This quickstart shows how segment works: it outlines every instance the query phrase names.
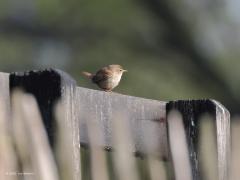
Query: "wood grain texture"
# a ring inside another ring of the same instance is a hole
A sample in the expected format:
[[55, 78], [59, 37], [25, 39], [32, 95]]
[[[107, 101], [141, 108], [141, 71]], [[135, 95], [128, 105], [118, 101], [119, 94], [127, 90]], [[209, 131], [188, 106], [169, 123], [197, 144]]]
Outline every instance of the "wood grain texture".
[[166, 107], [167, 109], [167, 114], [173, 110], [178, 110], [182, 114], [185, 130], [188, 146], [189, 154], [189, 158], [191, 163], [192, 173], [192, 179], [197, 180], [201, 179], [200, 169], [199, 164], [198, 150], [199, 134], [199, 120], [204, 114], [208, 114], [214, 119], [214, 123], [216, 126], [215, 131], [217, 139], [217, 144], [218, 170], [219, 180], [228, 179], [228, 169], [230, 154], [230, 115], [227, 109], [217, 101], [213, 100], [206, 99], [206, 100], [185, 100], [173, 101], [169, 102]]
[[[150, 148], [152, 152], [159, 152], [160, 156], [164, 157], [168, 157], [168, 148], [167, 139], [165, 106], [165, 102], [158, 101], [123, 95], [119, 94], [93, 90], [79, 87], [78, 86], [76, 92], [77, 112], [77, 116], [80, 122], [80, 135], [82, 144], [88, 144], [87, 132], [85, 127], [86, 125], [86, 121], [99, 121], [101, 126], [100, 128], [103, 134], [103, 140], [102, 144], [107, 148], [112, 148], [112, 125], [113, 121], [118, 120], [122, 118], [127, 119], [130, 126], [131, 132], [132, 137], [133, 135], [133, 144], [131, 144], [131, 151], [138, 153], [143, 154], [149, 151], [149, 146], [147, 149], [145, 145], [151, 146]], [[148, 134], [147, 138], [143, 135]]]
[[41, 112], [42, 118], [44, 122], [44, 124], [48, 133], [49, 141], [52, 146], [54, 146], [54, 136], [55, 132], [56, 122], [54, 118], [54, 104], [60, 99], [61, 95], [62, 88], [61, 83], [61, 76], [55, 71], [51, 69], [48, 70], [38, 71], [19, 72], [11, 73], [10, 76], [10, 90], [12, 91], [16, 88], [17, 88], [21, 89], [27, 93], [33, 94], [35, 97], [38, 103], [39, 108]]
[[[54, 106], [57, 101], [61, 100], [64, 108], [64, 115], [63, 122], [72, 139], [68, 146], [73, 148], [71, 155], [74, 162], [74, 172], [76, 172], [75, 180], [80, 176], [80, 144], [84, 147], [89, 145], [87, 127], [87, 121], [95, 122], [101, 126], [99, 127], [102, 139], [101, 145], [108, 150], [114, 149], [113, 144], [113, 122], [118, 121], [125, 120], [128, 124], [130, 128], [130, 133], [133, 139], [129, 147], [129, 151], [142, 155], [146, 153], [152, 153], [163, 159], [169, 160], [169, 132], [167, 120], [167, 114], [174, 109], [179, 111], [183, 117], [183, 123], [186, 136], [193, 180], [197, 180], [201, 179], [197, 146], [199, 141], [199, 118], [205, 113], [210, 114], [213, 118], [216, 126], [217, 148], [219, 180], [228, 179], [228, 169], [230, 149], [230, 113], [219, 102], [212, 100], [190, 100], [165, 102], [124, 95], [116, 93], [93, 90], [76, 86], [75, 81], [67, 74], [59, 70], [50, 69], [42, 71], [32, 71], [21, 73], [10, 73], [10, 82], [7, 81], [8, 74], [0, 74], [0, 88], [7, 89], [9, 84], [12, 91], [15, 87], [23, 88], [26, 92], [31, 93], [36, 97], [46, 129], [48, 133], [50, 143], [54, 149], [56, 126], [56, 122], [53, 114]], [[9, 92], [1, 92], [3, 98], [7, 98], [3, 101], [9, 102]]]
[[73, 151], [68, 155], [71, 159], [74, 164], [72, 168], [74, 168], [74, 178], [75, 180], [79, 179], [80, 175], [80, 152], [79, 129], [79, 124], [75, 116], [75, 91], [76, 83], [70, 76], [63, 72], [59, 70], [47, 69], [49, 70], [37, 71], [33, 71], [18, 73], [10, 73], [10, 89], [20, 88], [29, 93], [33, 94], [37, 100], [38, 104], [43, 120], [46, 129], [48, 134], [49, 141], [54, 151], [55, 149], [56, 136], [57, 128], [57, 122], [55, 118], [54, 112], [55, 104], [61, 100], [64, 111], [64, 117], [61, 123], [65, 125], [66, 130], [69, 134], [71, 139], [66, 146]]
[[230, 122], [230, 114], [228, 110], [220, 103], [214, 100], [212, 100], [216, 107], [216, 122], [217, 133], [216, 135], [217, 139], [217, 143], [218, 163], [218, 170], [219, 180], [222, 180], [229, 179], [229, 173], [230, 161], [231, 145]]
[[15, 148], [13, 145], [11, 130], [10, 128], [12, 124], [10, 112], [10, 106], [9, 85], [9, 74], [7, 73], [1, 73], [0, 71], [0, 179], [11, 180], [17, 180], [17, 177], [10, 176], [6, 176], [12, 172], [17, 172], [18, 169], [16, 161], [16, 157]]

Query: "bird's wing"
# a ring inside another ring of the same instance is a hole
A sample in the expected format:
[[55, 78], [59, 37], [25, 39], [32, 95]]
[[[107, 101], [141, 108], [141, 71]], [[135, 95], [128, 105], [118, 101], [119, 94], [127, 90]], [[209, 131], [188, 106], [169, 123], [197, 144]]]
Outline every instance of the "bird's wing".
[[106, 68], [102, 68], [104, 69], [99, 70], [96, 74], [92, 79], [93, 82], [95, 83], [99, 83], [99, 82], [107, 80], [107, 79], [112, 77], [112, 72]]

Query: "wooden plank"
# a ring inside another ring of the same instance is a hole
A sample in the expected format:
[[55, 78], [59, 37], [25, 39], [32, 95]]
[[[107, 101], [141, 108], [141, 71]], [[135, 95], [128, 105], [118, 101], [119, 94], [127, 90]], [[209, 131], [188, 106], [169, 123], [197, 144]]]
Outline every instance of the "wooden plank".
[[0, 71], [0, 179], [11, 180], [16, 180], [17, 178], [16, 176], [12, 176], [11, 174], [16, 173], [18, 169], [17, 168], [16, 156], [14, 147], [13, 146], [12, 138], [10, 128], [11, 121], [10, 112], [10, 106], [9, 85], [9, 74], [7, 73], [1, 73]]
[[199, 180], [201, 176], [200, 173], [199, 160], [198, 153], [199, 131], [199, 118], [206, 113], [212, 116], [215, 121], [216, 129], [217, 142], [218, 162], [218, 170], [219, 180], [223, 180], [228, 179], [228, 170], [230, 147], [229, 142], [230, 144], [230, 115], [228, 111], [218, 102], [213, 100], [190, 100], [186, 101], [172, 101], [168, 103], [166, 107], [167, 109], [167, 114], [173, 110], [178, 110], [182, 115], [187, 139], [189, 154], [189, 158], [191, 163], [192, 173], [192, 180]]
[[[163, 158], [168, 157], [168, 149], [167, 138], [166, 123], [165, 102], [158, 101], [123, 95], [111, 92], [112, 93], [100, 91], [77, 87], [76, 92], [76, 98], [77, 116], [81, 124], [80, 129], [81, 144], [88, 144], [88, 141], [86, 129], [86, 121], [98, 121], [101, 126], [100, 128], [103, 134], [103, 140], [102, 144], [107, 148], [112, 148], [112, 125], [113, 121], [122, 118], [126, 119], [130, 126], [131, 134], [133, 137], [133, 143], [131, 146], [132, 151], [136, 152], [141, 154], [146, 152], [148, 148], [145, 147], [146, 144], [151, 146], [151, 152], [159, 152]], [[144, 134], [148, 134], [148, 139], [144, 138]], [[151, 143], [147, 142], [145, 141], [151, 141]]]
[[220, 103], [214, 100], [212, 101], [215, 105], [216, 107], [216, 117], [217, 139], [217, 143], [218, 163], [218, 170], [219, 180], [224, 180], [229, 179], [229, 175], [230, 159], [231, 147], [230, 143], [231, 139], [230, 130], [230, 114], [228, 110]]
[[169, 113], [168, 118], [168, 124], [169, 144], [171, 153], [171, 157], [174, 167], [174, 171], [175, 179], [178, 180], [192, 180], [191, 168], [188, 148], [186, 140], [187, 140], [185, 131], [183, 123], [181, 114], [177, 111], [173, 111]]
[[21, 88], [27, 92], [34, 95], [38, 103], [39, 107], [44, 123], [46, 129], [48, 134], [49, 141], [54, 151], [55, 145], [56, 139], [55, 135], [57, 131], [56, 120], [54, 114], [54, 108], [56, 103], [61, 100], [63, 106], [64, 112], [63, 111], [64, 118], [62, 118], [62, 123], [65, 124], [66, 131], [70, 133], [70, 140], [66, 146], [67, 147], [72, 150], [71, 154], [68, 154], [74, 164], [72, 168], [74, 173], [74, 179], [80, 179], [81, 176], [80, 171], [80, 152], [79, 129], [79, 124], [75, 116], [75, 103], [74, 99], [75, 95], [75, 88], [76, 84], [74, 80], [69, 76], [65, 73], [59, 70], [48, 69], [50, 70], [38, 71], [32, 71], [20, 73], [10, 73], [10, 86], [11, 90], [17, 88]]
[[80, 176], [80, 143], [84, 146], [89, 145], [87, 127], [87, 121], [91, 121], [92, 124], [100, 124], [100, 131], [102, 134], [102, 146], [109, 150], [113, 147], [113, 130], [112, 126], [114, 122], [122, 119], [129, 123], [130, 129], [130, 133], [133, 138], [130, 145], [130, 150], [138, 154], [153, 153], [157, 152], [162, 159], [168, 159], [169, 152], [168, 141], [168, 132], [167, 125], [166, 114], [175, 109], [182, 113], [184, 126], [187, 141], [192, 174], [192, 180], [200, 180], [199, 161], [197, 148], [199, 135], [199, 117], [205, 113], [208, 113], [214, 117], [216, 126], [217, 143], [218, 151], [218, 168], [220, 180], [227, 179], [228, 175], [227, 167], [229, 159], [230, 145], [229, 147], [230, 137], [230, 114], [218, 101], [207, 100], [172, 101], [168, 103], [160, 101], [146, 99], [119, 94], [93, 90], [76, 86], [75, 81], [64, 72], [52, 69], [43, 71], [33, 71], [22, 73], [12, 73], [10, 76], [10, 88], [21, 87], [26, 91], [33, 94], [36, 98], [46, 127], [51, 145], [54, 149], [56, 126], [56, 122], [52, 112], [56, 101], [61, 100], [64, 107], [64, 116], [63, 121], [70, 133], [72, 140], [68, 145], [73, 148], [72, 157], [76, 174], [75, 179]]
[[10, 76], [10, 87], [11, 91], [15, 89], [16, 88], [20, 88], [24, 90], [25, 92], [30, 93], [34, 95], [38, 103], [44, 123], [45, 126], [48, 133], [49, 139], [51, 145], [54, 146], [54, 132], [55, 134], [54, 128], [56, 127], [53, 108], [54, 104], [60, 99], [61, 95], [62, 86], [61, 85], [61, 77], [56, 71], [52, 70], [46, 70], [42, 71], [38, 71], [20, 72], [11, 73]]
[[0, 72], [0, 88], [1, 90], [0, 95], [0, 99], [2, 102], [3, 103], [4, 103], [5, 109], [7, 112], [9, 116], [10, 110], [10, 100], [9, 96], [10, 98], [9, 93], [9, 75], [8, 73], [4, 73]]
[[32, 95], [26, 94], [20, 91], [15, 91], [12, 95], [11, 108], [12, 106], [12, 118], [13, 122], [12, 129], [12, 134], [14, 141], [15, 152], [17, 155], [18, 163], [21, 164], [20, 169], [21, 167], [22, 179], [29, 179], [50, 180], [59, 180], [58, 175], [56, 164], [54, 160], [54, 156], [47, 138], [47, 133], [43, 124], [39, 110], [36, 100]]
[[60, 75], [61, 79], [61, 101], [62, 108], [64, 111], [63, 115], [65, 116], [57, 119], [64, 121], [63, 126], [65, 123], [65, 132], [70, 133], [70, 147], [68, 148], [73, 148], [69, 151], [73, 151], [71, 155], [72, 155], [72, 161], [74, 162], [73, 171], [74, 172], [73, 176], [74, 180], [81, 180], [81, 171], [80, 150], [80, 136], [79, 138], [80, 133], [79, 131], [80, 125], [76, 115], [76, 93], [75, 95], [76, 87], [76, 82], [66, 73], [60, 70], [54, 70]]

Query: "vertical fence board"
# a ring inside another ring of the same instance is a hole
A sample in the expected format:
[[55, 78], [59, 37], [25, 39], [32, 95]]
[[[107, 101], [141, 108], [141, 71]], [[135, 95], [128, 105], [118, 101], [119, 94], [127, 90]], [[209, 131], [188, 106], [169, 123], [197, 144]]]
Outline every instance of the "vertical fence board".
[[10, 103], [9, 88], [9, 74], [7, 73], [2, 73], [0, 72], [0, 99], [2, 101], [2, 105], [3, 103], [5, 107], [4, 107], [7, 112], [6, 111], [7, 115], [7, 118], [11, 118], [9, 117], [10, 109]]
[[86, 135], [86, 121], [99, 121], [100, 129], [104, 135], [104, 139], [103, 146], [108, 147], [112, 147], [112, 126], [113, 120], [115, 120], [117, 115], [121, 115], [117, 118], [127, 118], [127, 122], [129, 122], [130, 128], [131, 133], [133, 137], [133, 144], [131, 144], [131, 149], [135, 152], [145, 153], [146, 149], [144, 146], [145, 143], [143, 134], [147, 131], [152, 132], [149, 134], [153, 134], [152, 141], [156, 142], [155, 150], [151, 151], [159, 151], [163, 158], [169, 157], [168, 156], [167, 133], [166, 128], [166, 123], [165, 102], [134, 97], [119, 94], [93, 90], [79, 87], [77, 87], [76, 95], [77, 103], [77, 116], [81, 124], [80, 135], [81, 139], [81, 143], [88, 144], [88, 139]]
[[14, 149], [10, 132], [10, 123], [11, 119], [10, 114], [10, 106], [9, 85], [9, 74], [7, 73], [0, 73], [0, 179], [11, 180], [16, 180], [17, 178], [16, 176], [12, 176], [12, 174], [16, 173], [18, 169], [17, 170], [16, 156], [14, 150]]
[[216, 105], [216, 117], [217, 137], [217, 143], [218, 163], [218, 170], [219, 180], [224, 180], [229, 179], [229, 175], [230, 157], [230, 150], [231, 145], [230, 143], [231, 139], [230, 130], [230, 114], [228, 110], [221, 104], [218, 102], [214, 100], [213, 99], [213, 103]]
[[[129, 124], [131, 133], [133, 140], [129, 147], [133, 151], [139, 153], [156, 152], [160, 152], [161, 158], [168, 158], [169, 147], [168, 146], [169, 135], [166, 115], [173, 109], [178, 110], [182, 114], [184, 127], [186, 136], [193, 180], [200, 180], [201, 176], [199, 164], [198, 150], [199, 132], [199, 119], [205, 112], [213, 116], [216, 130], [217, 144], [218, 170], [219, 180], [223, 180], [228, 179], [228, 171], [230, 148], [230, 114], [221, 104], [213, 100], [197, 100], [164, 102], [123, 95], [115, 93], [110, 93], [77, 87], [75, 81], [65, 73], [59, 70], [54, 70], [50, 69], [42, 71], [32, 71], [21, 73], [11, 73], [10, 75], [3, 73], [0, 74], [0, 89], [6, 89], [0, 92], [0, 96], [6, 105], [8, 111], [10, 111], [9, 106], [9, 84], [11, 90], [18, 87], [35, 96], [38, 103], [45, 127], [48, 133], [49, 142], [54, 150], [56, 139], [55, 135], [57, 130], [54, 114], [54, 106], [57, 101], [61, 100], [64, 111], [64, 118], [60, 118], [66, 126], [70, 134], [69, 147], [72, 147], [71, 157], [74, 163], [74, 179], [80, 179], [81, 175], [80, 170], [80, 144], [85, 145], [89, 145], [86, 129], [86, 121], [97, 121], [103, 134], [103, 140], [102, 145], [108, 149], [112, 147], [113, 143], [113, 138], [112, 125], [114, 120], [124, 118]], [[147, 140], [143, 135], [147, 133], [152, 135]], [[146, 144], [149, 139], [151, 139], [151, 145], [146, 148]], [[116, 119], [116, 114], [120, 115]]]
[[187, 137], [187, 141], [189, 150], [189, 156], [192, 168], [192, 172], [193, 180], [197, 180], [201, 179], [198, 154], [199, 130], [199, 118], [206, 113], [211, 115], [215, 121], [217, 141], [218, 163], [218, 170], [219, 180], [228, 179], [228, 167], [230, 148], [229, 144], [230, 140], [230, 117], [229, 113], [221, 104], [216, 101], [210, 100], [190, 100], [188, 101], [172, 101], [167, 104], [166, 108], [168, 113], [172, 110], [177, 110], [181, 113], [183, 117], [184, 125]]
[[12, 130], [13, 134], [16, 153], [18, 155], [18, 159], [21, 164], [20, 171], [21, 175], [17, 174], [17, 178], [23, 177], [23, 179], [29, 179], [50, 180], [59, 180], [55, 161], [54, 160], [53, 153], [47, 139], [47, 134], [42, 121], [41, 117], [35, 98], [31, 95], [22, 93], [21, 91], [14, 91], [12, 98], [12, 115], [13, 123]]
[[173, 160], [175, 179], [178, 180], [192, 180], [191, 168], [188, 148], [186, 140], [187, 140], [181, 114], [179, 112], [173, 111], [168, 115], [168, 127], [169, 141], [170, 149], [172, 157], [172, 162]]
[[49, 141], [54, 151], [56, 138], [55, 135], [57, 131], [56, 120], [54, 116], [54, 107], [57, 102], [61, 101], [63, 105], [64, 109], [64, 114], [63, 123], [70, 133], [71, 139], [68, 146], [73, 152], [69, 155], [74, 163], [73, 168], [74, 176], [75, 180], [80, 178], [80, 158], [79, 127], [78, 122], [75, 117], [75, 112], [74, 108], [75, 104], [74, 96], [76, 83], [65, 73], [59, 70], [55, 70], [49, 69], [50, 70], [38, 71], [32, 71], [21, 73], [10, 73], [10, 86], [11, 90], [16, 88], [20, 88], [29, 93], [33, 94], [37, 100], [47, 133], [48, 133]]

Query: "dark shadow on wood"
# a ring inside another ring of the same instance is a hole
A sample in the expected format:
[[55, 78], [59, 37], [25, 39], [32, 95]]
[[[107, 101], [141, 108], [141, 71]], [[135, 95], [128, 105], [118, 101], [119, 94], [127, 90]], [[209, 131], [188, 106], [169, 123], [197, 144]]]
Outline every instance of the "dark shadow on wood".
[[197, 180], [202, 179], [200, 171], [199, 162], [198, 152], [199, 132], [199, 119], [202, 115], [207, 114], [211, 115], [215, 121], [214, 123], [216, 128], [217, 145], [218, 159], [218, 163], [219, 179], [221, 180], [228, 179], [228, 171], [230, 147], [229, 143], [230, 141], [230, 118], [229, 113], [221, 104], [216, 101], [210, 100], [188, 100], [184, 101], [182, 100], [169, 102], [166, 106], [167, 114], [171, 111], [175, 110], [179, 111], [182, 115], [185, 129], [188, 146], [190, 163], [191, 163], [192, 172], [193, 180]]
[[10, 87], [11, 93], [15, 88], [19, 88], [25, 91], [25, 92], [33, 94], [35, 96], [38, 103], [39, 107], [46, 129], [47, 130], [50, 143], [53, 147], [54, 143], [54, 132], [56, 132], [56, 124], [54, 116], [54, 106], [56, 102], [60, 99], [61, 95], [61, 77], [59, 73], [52, 69], [48, 69], [50, 70], [38, 71], [21, 72], [11, 73], [10, 76]]

